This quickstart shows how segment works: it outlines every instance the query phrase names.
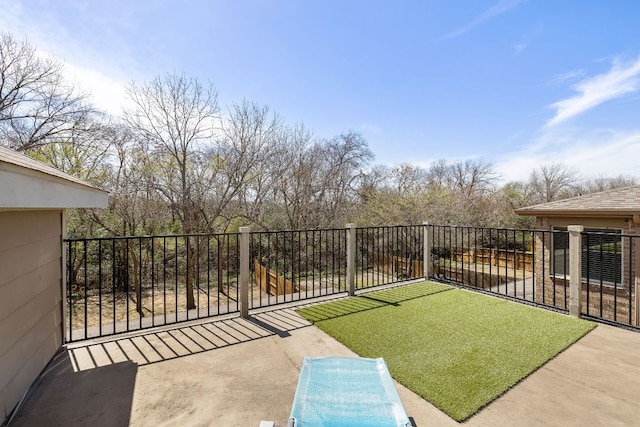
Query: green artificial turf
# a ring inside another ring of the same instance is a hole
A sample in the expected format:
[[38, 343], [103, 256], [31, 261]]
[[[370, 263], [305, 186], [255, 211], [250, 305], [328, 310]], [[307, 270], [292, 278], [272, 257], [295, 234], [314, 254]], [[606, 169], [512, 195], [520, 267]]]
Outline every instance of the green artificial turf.
[[415, 284], [299, 309], [300, 314], [363, 357], [383, 357], [395, 379], [445, 412], [455, 420], [462, 421], [468, 418], [593, 329], [595, 324], [556, 313], [516, 303], [429, 282]]

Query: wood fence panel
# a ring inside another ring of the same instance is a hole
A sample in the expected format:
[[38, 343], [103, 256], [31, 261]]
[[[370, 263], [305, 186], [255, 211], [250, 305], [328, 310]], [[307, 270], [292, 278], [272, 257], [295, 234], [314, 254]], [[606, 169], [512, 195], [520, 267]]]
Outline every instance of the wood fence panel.
[[391, 276], [401, 276], [411, 278], [423, 277], [424, 273], [424, 268], [423, 261], [415, 260], [408, 258], [377, 253], [374, 253], [373, 257], [374, 263], [374, 270], [379, 271]]
[[254, 262], [254, 269], [255, 281], [263, 291], [272, 295], [278, 295], [291, 294], [305, 289], [293, 284], [291, 280], [287, 279], [283, 276], [277, 274], [276, 270], [269, 269], [262, 265], [257, 261]]

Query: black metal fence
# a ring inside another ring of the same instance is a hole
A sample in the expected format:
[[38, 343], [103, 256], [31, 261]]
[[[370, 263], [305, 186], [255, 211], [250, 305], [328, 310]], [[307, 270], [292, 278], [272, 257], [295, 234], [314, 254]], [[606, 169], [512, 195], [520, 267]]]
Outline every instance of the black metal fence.
[[249, 302], [251, 309], [294, 301], [335, 294], [346, 291], [346, 229], [316, 229], [314, 230], [266, 232], [251, 232], [250, 256], [251, 280], [249, 290]]
[[[544, 231], [447, 226], [431, 226], [431, 240], [432, 266], [431, 277], [445, 281], [461, 284], [485, 291], [529, 302], [550, 303], [542, 286], [536, 291], [536, 259], [534, 249], [536, 241], [540, 242], [537, 249], [545, 251], [552, 232]], [[550, 287], [556, 288], [556, 279], [545, 265], [541, 263], [538, 275], [542, 277], [549, 277]], [[556, 300], [551, 300], [551, 305], [565, 309], [564, 297], [560, 305]]]
[[[569, 233], [566, 229], [542, 230], [524, 230], [428, 225], [366, 227], [248, 233], [248, 252], [241, 254], [242, 233], [83, 239], [66, 239], [67, 292], [65, 325], [67, 342], [241, 311], [241, 257], [248, 257], [247, 307], [252, 309], [347, 292], [351, 280], [353, 291], [425, 277], [516, 300], [564, 311], [570, 310], [570, 260]], [[584, 316], [620, 325], [638, 327], [636, 307], [637, 248], [640, 236], [590, 230], [581, 233], [580, 258], [581, 311]], [[355, 246], [354, 255], [347, 254], [349, 238]], [[349, 278], [349, 262], [354, 270]]]
[[356, 229], [356, 265], [355, 288], [362, 289], [385, 284], [424, 277], [424, 225], [411, 225], [407, 226], [369, 227], [361, 227]]
[[66, 240], [67, 295], [66, 336], [68, 341], [72, 341], [157, 326], [238, 311], [238, 279], [239, 237], [237, 233], [224, 234], [107, 238]]
[[[569, 233], [565, 227], [551, 230], [530, 230], [500, 229], [428, 225], [430, 232], [431, 271], [428, 277], [504, 297], [562, 311], [569, 311], [570, 291], [570, 260]], [[581, 243], [579, 249], [581, 314], [586, 317], [623, 326], [638, 327], [636, 312], [636, 281], [638, 262], [635, 257], [640, 236], [626, 235], [619, 232], [590, 230], [580, 233]]]
[[[67, 277], [66, 338], [69, 342], [219, 315], [240, 311], [240, 233], [225, 234], [73, 239], [66, 240]], [[248, 305], [251, 309], [347, 292], [347, 228], [249, 233], [249, 262]], [[422, 276], [422, 271], [409, 271], [399, 258], [421, 256], [423, 226], [362, 227], [356, 229], [355, 286], [359, 289], [399, 282]]]
[[581, 260], [582, 272], [583, 312], [585, 316], [618, 324], [640, 327], [637, 320], [636, 283], [638, 283], [638, 269], [640, 261], [637, 257], [640, 236], [615, 234], [608, 232], [583, 232], [582, 237]]

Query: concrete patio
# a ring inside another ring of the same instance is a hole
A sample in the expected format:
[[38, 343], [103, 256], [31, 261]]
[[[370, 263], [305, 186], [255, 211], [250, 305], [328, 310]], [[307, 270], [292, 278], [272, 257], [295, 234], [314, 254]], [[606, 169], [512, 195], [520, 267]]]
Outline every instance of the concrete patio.
[[[283, 306], [251, 314], [250, 320], [232, 316], [129, 335], [71, 345], [52, 362], [10, 425], [15, 426], [258, 426], [261, 420], [275, 421], [277, 426], [286, 426], [303, 356], [354, 355], [351, 351], [297, 315], [293, 306]], [[604, 325], [600, 326], [463, 424], [469, 426], [626, 426], [640, 424], [640, 333]], [[401, 385], [396, 385], [407, 412], [416, 426], [454, 426], [459, 424]]]

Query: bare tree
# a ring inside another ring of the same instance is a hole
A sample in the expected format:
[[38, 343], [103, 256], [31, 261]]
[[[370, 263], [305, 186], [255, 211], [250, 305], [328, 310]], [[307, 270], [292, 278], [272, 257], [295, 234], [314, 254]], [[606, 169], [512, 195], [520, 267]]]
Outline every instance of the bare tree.
[[521, 181], [512, 181], [505, 184], [495, 193], [495, 200], [494, 225], [500, 227], [531, 228], [535, 226], [535, 218], [517, 215], [515, 211], [532, 203], [531, 187], [525, 182]]
[[297, 229], [301, 227], [303, 223], [313, 223], [309, 216], [310, 205], [305, 203], [305, 199], [310, 203], [317, 184], [313, 171], [316, 167], [320, 171], [320, 159], [316, 147], [313, 142], [313, 134], [301, 124], [286, 129], [278, 146], [279, 160], [270, 171], [277, 177], [277, 181], [272, 181], [272, 196], [268, 208], [268, 215], [261, 222], [268, 224], [266, 228], [284, 228]]
[[113, 127], [110, 123], [87, 119], [85, 123], [70, 129], [65, 137], [60, 139], [52, 139], [49, 143], [30, 150], [29, 155], [53, 166], [60, 170], [101, 187], [105, 185], [106, 173], [109, 167], [109, 159], [113, 141]]
[[211, 140], [214, 135], [214, 126], [218, 117], [218, 106], [217, 93], [211, 84], [205, 88], [197, 80], [180, 75], [171, 74], [162, 77], [158, 77], [148, 84], [140, 86], [132, 83], [126, 90], [133, 105], [123, 113], [125, 121], [139, 141], [148, 148], [149, 156], [164, 166], [164, 174], [159, 176], [158, 187], [171, 202], [182, 223], [183, 231], [188, 234], [198, 231], [197, 211], [194, 205], [194, 186], [198, 184], [191, 173], [193, 164], [197, 161], [197, 157]]
[[327, 140], [312, 141], [310, 133], [301, 132], [292, 138], [281, 162], [281, 171], [282, 181], [275, 191], [277, 205], [286, 218], [286, 223], [281, 225], [292, 229], [324, 227], [342, 224], [353, 209], [358, 200], [358, 188], [365, 175], [364, 170], [373, 156], [361, 134], [351, 131]]
[[96, 113], [88, 103], [85, 95], [81, 94], [64, 80], [61, 63], [52, 59], [45, 59], [39, 56], [35, 48], [25, 41], [21, 42], [17, 41], [8, 33], [0, 33], [0, 141], [10, 147], [19, 151], [27, 151], [47, 144], [52, 141], [69, 138], [71, 133], [84, 130], [84, 126], [91, 123], [87, 119]]
[[450, 170], [450, 165], [445, 159], [441, 159], [432, 163], [429, 168], [427, 172], [427, 180], [430, 187], [447, 187], [451, 185]]
[[422, 168], [405, 163], [391, 169], [375, 167], [367, 173], [366, 178], [363, 182], [368, 190], [367, 197], [358, 209], [360, 213], [358, 220], [365, 224], [417, 224], [429, 217], [428, 213], [434, 206], [432, 195], [427, 176], [427, 172]]
[[533, 203], [544, 203], [572, 196], [575, 186], [578, 182], [578, 176], [577, 171], [560, 163], [543, 164], [538, 170], [534, 170], [530, 175], [528, 183], [531, 189]]
[[484, 160], [467, 160], [464, 162], [457, 162], [450, 165], [450, 175], [453, 186], [467, 197], [480, 194], [490, 189], [494, 184], [497, 176], [494, 171], [492, 163]]
[[392, 173], [389, 167], [385, 165], [374, 165], [364, 173], [357, 191], [361, 203], [367, 203], [385, 184], [389, 179], [390, 174]]
[[[194, 172], [202, 157], [202, 149], [213, 140], [215, 123], [218, 119], [218, 104], [217, 93], [212, 84], [204, 88], [196, 79], [174, 74], [169, 74], [158, 78], [145, 85], [130, 84], [126, 90], [133, 106], [124, 112], [125, 121], [149, 156], [150, 160], [158, 166], [159, 172], [156, 178], [156, 187], [170, 203], [170, 207], [179, 219], [185, 234], [198, 232], [200, 222], [198, 200], [200, 177]], [[187, 274], [187, 309], [196, 308], [193, 291], [195, 277], [194, 262], [187, 262], [191, 267]], [[191, 245], [191, 239], [187, 239], [187, 253], [193, 256], [197, 253]]]
[[575, 196], [604, 191], [636, 185], [637, 182], [635, 178], [630, 176], [619, 175], [614, 177], [602, 177], [604, 176], [589, 178], [579, 183], [575, 186]]
[[393, 191], [403, 195], [412, 194], [417, 194], [424, 191], [426, 189], [427, 179], [427, 174], [425, 170], [419, 167], [411, 165], [407, 163], [403, 163], [391, 169], [388, 178]]
[[281, 168], [282, 138], [286, 136], [281, 118], [270, 107], [244, 101], [231, 107], [222, 123], [222, 135], [217, 147], [209, 152], [213, 164], [217, 165], [210, 179], [209, 199], [211, 204], [208, 215], [211, 219], [222, 218], [228, 223], [233, 219], [241, 217], [260, 224], [263, 212], [273, 185], [279, 181]]
[[108, 166], [104, 171], [101, 186], [110, 192], [109, 210], [97, 209], [88, 210], [91, 220], [100, 226], [103, 235], [112, 236], [122, 236], [151, 235], [166, 232], [171, 222], [171, 214], [166, 205], [166, 201], [157, 190], [157, 184], [158, 168], [156, 164], [148, 161], [147, 154], [143, 151], [128, 127], [121, 125], [109, 125], [105, 130], [106, 136], [110, 139], [109, 159]]
[[383, 223], [415, 223], [428, 220], [434, 223], [446, 224], [487, 225], [494, 219], [494, 194], [496, 186], [496, 176], [491, 163], [480, 160], [470, 160], [463, 162], [449, 162], [445, 160], [434, 161], [427, 170], [408, 164], [402, 164], [389, 171], [380, 179], [376, 181], [375, 187], [367, 186], [367, 197], [361, 209], [363, 222], [376, 224]]
[[326, 225], [337, 225], [335, 221], [344, 222], [347, 216], [353, 208], [353, 204], [356, 200], [357, 189], [365, 176], [365, 170], [369, 162], [375, 157], [369, 149], [367, 143], [360, 133], [350, 130], [331, 139], [324, 144], [324, 154], [325, 166], [323, 180], [321, 185], [327, 190], [320, 195], [324, 198], [324, 210], [321, 214], [329, 219], [333, 213], [334, 219]]

